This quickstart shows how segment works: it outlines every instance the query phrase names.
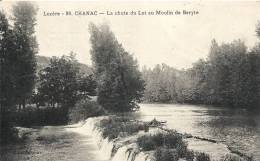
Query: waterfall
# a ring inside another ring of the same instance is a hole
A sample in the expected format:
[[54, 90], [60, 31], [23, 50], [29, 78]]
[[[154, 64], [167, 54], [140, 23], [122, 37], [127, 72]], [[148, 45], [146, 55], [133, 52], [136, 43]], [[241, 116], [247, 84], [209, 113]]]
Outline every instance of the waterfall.
[[112, 159], [112, 161], [127, 161], [127, 155], [126, 150], [127, 152], [127, 148], [128, 147], [124, 146], [118, 149], [118, 150]]
[[[133, 144], [130, 145], [124, 146], [118, 149], [118, 150], [112, 159], [112, 161], [151, 161], [151, 158], [150, 160], [149, 155], [142, 152], [138, 152], [134, 150], [132, 152], [128, 151], [129, 148], [133, 148], [133, 149], [137, 147]], [[138, 153], [135, 153], [136, 152]]]
[[112, 140], [110, 142], [108, 138], [103, 138], [102, 133], [96, 126], [96, 122], [97, 123], [105, 117], [93, 117], [95, 118], [91, 118], [87, 119], [84, 123], [73, 125], [76, 127], [74, 128], [68, 128], [68, 130], [79, 133], [83, 135], [85, 135], [92, 136], [93, 140], [93, 141], [99, 148], [99, 154], [97, 155], [102, 155], [103, 160], [120, 161], [150, 161], [148, 155], [142, 152], [135, 153], [128, 151], [129, 148], [133, 149], [137, 149], [137, 148], [136, 144], [125, 145], [119, 148], [112, 158], [111, 157], [112, 151], [115, 144]]
[[113, 146], [114, 146], [112, 142], [110, 142], [107, 138], [103, 140], [101, 145], [100, 148], [101, 153], [107, 160], [110, 159], [112, 152]]

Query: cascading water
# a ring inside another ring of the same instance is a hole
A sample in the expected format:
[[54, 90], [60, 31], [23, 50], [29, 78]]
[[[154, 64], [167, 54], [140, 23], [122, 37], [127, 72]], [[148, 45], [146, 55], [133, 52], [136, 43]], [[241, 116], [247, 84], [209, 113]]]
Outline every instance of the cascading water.
[[115, 144], [113, 141], [109, 141], [108, 138], [103, 138], [102, 135], [101, 131], [95, 126], [100, 120], [104, 119], [104, 117], [94, 117], [96, 118], [91, 118], [87, 119], [84, 123], [74, 125], [74, 128], [67, 128], [67, 130], [68, 130], [79, 133], [83, 135], [85, 135], [92, 136], [93, 140], [94, 143], [98, 146], [100, 150], [98, 155], [102, 155], [102, 159], [106, 160], [117, 161], [150, 161], [149, 157], [146, 153], [140, 152], [136, 153], [132, 151], [127, 150], [130, 149], [135, 149], [136, 145], [135, 144], [125, 145], [119, 148], [116, 152], [112, 158], [111, 157], [113, 148]]
[[[150, 161], [149, 155], [142, 152], [135, 150], [137, 149], [135, 144], [129, 144], [131, 145], [127, 145], [120, 148], [118, 150], [112, 159], [112, 161]], [[127, 150], [129, 149], [133, 149], [131, 151]]]
[[128, 147], [124, 146], [120, 148], [119, 148], [116, 153], [112, 159], [112, 161], [123, 161], [127, 160], [127, 155], [126, 150], [127, 152], [127, 148]]

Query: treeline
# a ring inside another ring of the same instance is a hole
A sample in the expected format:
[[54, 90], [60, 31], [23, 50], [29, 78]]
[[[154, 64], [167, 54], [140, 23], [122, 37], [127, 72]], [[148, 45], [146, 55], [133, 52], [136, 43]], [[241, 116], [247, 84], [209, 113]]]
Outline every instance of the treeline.
[[38, 44], [36, 40], [35, 31], [37, 8], [33, 3], [27, 2], [18, 2], [13, 5], [11, 17], [9, 19], [3, 11], [0, 11], [0, 143], [17, 140], [17, 132], [14, 126], [28, 126], [37, 125], [64, 124], [69, 121], [69, 113], [80, 99], [90, 100], [90, 96], [96, 95], [96, 81], [92, 73], [91, 76], [88, 70], [79, 63], [78, 63], [73, 54], [66, 56], [49, 58], [47, 66], [42, 66], [37, 63]]
[[[254, 109], [259, 108], [260, 102], [260, 44], [257, 45], [251, 49], [248, 49], [242, 40], [236, 40], [230, 43], [219, 44], [214, 40], [212, 40], [210, 51], [206, 60], [201, 59], [192, 65], [194, 67], [184, 70], [178, 70], [164, 64], [156, 66], [152, 69], [143, 68], [142, 72], [146, 85], [144, 97], [144, 101], [149, 102], [175, 102], [182, 103], [201, 104], [216, 105], [237, 108], [247, 108]], [[259, 31], [260, 25], [258, 25], [257, 32], [259, 37]]]
[[[91, 72], [84, 66], [77, 61], [74, 54], [72, 52], [69, 56], [53, 57], [49, 59], [44, 59], [42, 63], [38, 63], [39, 68], [35, 80], [35, 88], [27, 104], [27, 108], [17, 110], [16, 115], [17, 124], [22, 126], [58, 124], [65, 124], [69, 122], [75, 122], [88, 117], [103, 114], [106, 112], [124, 112], [134, 110], [138, 108], [136, 102], [140, 101], [144, 87], [144, 82], [141, 77], [141, 73], [138, 69], [137, 61], [133, 59], [132, 55], [128, 54], [118, 42], [107, 24], [98, 25], [90, 24], [89, 30], [91, 34], [90, 40], [92, 45], [91, 54], [94, 66]], [[94, 102], [93, 98], [98, 98]]]
[[[65, 124], [71, 121], [78, 121], [89, 117], [111, 112], [123, 112], [132, 111], [138, 109], [137, 103], [141, 100], [144, 88], [144, 82], [139, 71], [137, 62], [132, 55], [127, 52], [117, 40], [114, 34], [106, 23], [99, 26], [89, 24], [90, 40], [92, 47], [90, 52], [92, 57], [93, 65], [91, 69], [81, 64], [75, 59], [75, 55], [72, 53], [68, 56], [55, 57], [49, 58], [37, 57], [38, 49], [35, 33], [37, 7], [33, 4], [29, 2], [17, 2], [13, 7], [12, 17], [9, 20], [4, 12], [0, 10], [0, 45], [1, 77], [0, 102], [1, 107], [0, 116], [0, 130], [1, 138], [0, 143], [15, 138], [16, 133], [15, 126], [29, 126], [50, 125]], [[36, 61], [42, 60], [42, 63]]]

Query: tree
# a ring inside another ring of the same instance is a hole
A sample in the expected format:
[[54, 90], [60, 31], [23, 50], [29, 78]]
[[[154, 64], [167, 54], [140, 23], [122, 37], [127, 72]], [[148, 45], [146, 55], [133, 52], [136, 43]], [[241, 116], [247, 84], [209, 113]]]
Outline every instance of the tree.
[[91, 35], [90, 39], [92, 47], [91, 50], [91, 54], [97, 80], [97, 85], [98, 103], [106, 109], [110, 111], [118, 112], [122, 112], [134, 110], [138, 107], [136, 103], [139, 102], [142, 96], [144, 88], [144, 82], [141, 77], [141, 74], [138, 70], [138, 65], [136, 60], [134, 60], [133, 56], [126, 52], [122, 46], [117, 40], [114, 34], [110, 29], [108, 25], [104, 24], [98, 27], [91, 23], [89, 26], [90, 35]]
[[245, 85], [247, 76], [246, 68], [246, 60], [247, 48], [243, 41], [237, 40], [231, 43], [223, 44], [216, 47], [214, 53], [210, 53], [215, 57], [210, 57], [210, 65], [211, 71], [208, 76], [212, 82], [209, 82], [214, 92], [215, 98], [215, 102], [222, 105], [235, 107], [236, 106], [244, 106], [245, 103], [243, 93], [246, 89]]
[[12, 106], [13, 102], [12, 98], [13, 99], [14, 99], [11, 94], [13, 93], [14, 89], [12, 83], [14, 81], [12, 78], [12, 74], [13, 74], [11, 70], [12, 70], [13, 66], [11, 66], [12, 61], [11, 59], [10, 50], [9, 46], [13, 39], [12, 31], [9, 28], [8, 20], [3, 12], [0, 12], [0, 57], [1, 64], [0, 68], [1, 74], [1, 80], [0, 78], [1, 84], [1, 90], [0, 94], [1, 98], [1, 110], [4, 110], [4, 108]]
[[248, 73], [249, 77], [248, 78], [248, 89], [246, 90], [250, 91], [247, 98], [249, 98], [249, 100], [250, 108], [259, 110], [260, 102], [260, 64], [260, 46], [259, 44], [255, 46], [248, 55], [248, 63], [250, 66]]
[[96, 82], [93, 74], [87, 75], [83, 75], [79, 74], [78, 77], [78, 93], [81, 98], [89, 98], [89, 96], [96, 96], [96, 90], [97, 84]]
[[16, 37], [15, 41], [16, 47], [12, 50], [15, 50], [17, 55], [16, 64], [17, 67], [15, 71], [15, 75], [17, 76], [16, 92], [15, 92], [18, 102], [19, 106], [22, 105], [25, 107], [26, 102], [30, 97], [34, 88], [35, 81], [36, 75], [36, 59], [35, 55], [37, 54], [38, 50], [38, 46], [35, 35], [34, 36], [35, 31], [36, 19], [37, 8], [33, 4], [29, 2], [17, 2], [13, 7], [13, 17], [12, 19], [14, 23], [13, 30]]
[[[152, 69], [145, 68], [143, 71], [143, 77], [146, 82], [145, 96], [145, 100], [151, 102], [160, 102], [177, 100], [177, 102], [184, 103], [220, 105], [226, 107], [256, 109], [260, 104], [259, 100], [260, 94], [260, 60], [260, 49], [259, 44], [248, 52], [245, 44], [240, 40], [236, 40], [230, 43], [224, 43], [220, 45], [214, 39], [212, 42], [209, 53], [208, 58], [205, 60], [200, 59], [199, 61], [195, 62], [191, 68], [184, 70], [168, 70], [171, 68], [166, 65], [157, 65]], [[176, 93], [171, 95], [170, 93]]]
[[79, 71], [79, 64], [72, 53], [68, 56], [62, 56], [61, 58], [55, 57], [50, 58], [50, 64], [39, 72], [39, 86], [36, 93], [34, 97], [37, 104], [47, 103], [50, 107], [55, 108], [62, 108], [64, 113], [60, 115], [67, 121], [67, 116], [69, 108], [73, 108], [76, 102], [82, 98], [86, 99], [90, 96], [95, 95], [96, 84], [92, 75], [86, 76], [88, 75], [81, 75]]
[[176, 88], [176, 72], [177, 70], [168, 66], [169, 65], [164, 64], [160, 65], [158, 64], [152, 69], [148, 69], [144, 68], [142, 71], [143, 78], [146, 82], [146, 86], [144, 94], [144, 99], [145, 101], [154, 102], [176, 102], [177, 97]]
[[62, 56], [61, 58], [53, 57], [51, 58], [49, 66], [40, 71], [39, 76], [39, 81], [40, 81], [39, 85], [38, 92], [42, 98], [46, 102], [52, 107], [54, 108], [56, 106], [63, 107], [67, 107], [72, 105], [76, 102], [77, 98], [77, 92], [78, 88], [77, 75], [79, 71], [79, 69], [77, 61], [75, 60], [73, 55], [69, 55], [71, 56]]
[[256, 33], [259, 39], [260, 37], [260, 22], [259, 20], [256, 26]]
[[15, 106], [16, 98], [14, 94], [16, 90], [16, 77], [15, 72], [14, 72], [17, 67], [16, 66], [16, 53], [14, 49], [15, 42], [16, 38], [13, 32], [10, 28], [8, 21], [4, 13], [0, 11], [0, 139], [1, 137], [0, 142], [5, 141], [6, 141], [13, 135], [14, 135], [12, 127], [13, 118], [11, 116], [12, 112], [15, 110]]

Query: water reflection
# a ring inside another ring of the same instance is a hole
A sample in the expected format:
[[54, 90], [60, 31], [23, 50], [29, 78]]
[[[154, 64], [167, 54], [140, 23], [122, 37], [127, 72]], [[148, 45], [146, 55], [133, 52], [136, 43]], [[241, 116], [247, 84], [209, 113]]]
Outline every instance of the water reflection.
[[167, 120], [167, 125], [169, 128], [173, 128], [183, 133], [190, 133], [195, 136], [198, 136], [216, 140], [222, 142], [230, 147], [240, 151], [249, 155], [253, 155], [256, 159], [256, 160], [260, 160], [260, 129], [259, 122], [260, 114], [253, 114], [241, 109], [237, 110], [231, 109], [233, 110], [218, 107], [196, 106], [191, 105], [187, 105], [147, 104], [141, 104], [141, 108], [139, 113], [137, 114], [137, 118], [143, 120], [150, 120], [156, 117], [158, 119], [163, 120]]

